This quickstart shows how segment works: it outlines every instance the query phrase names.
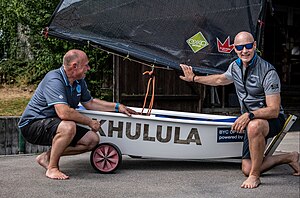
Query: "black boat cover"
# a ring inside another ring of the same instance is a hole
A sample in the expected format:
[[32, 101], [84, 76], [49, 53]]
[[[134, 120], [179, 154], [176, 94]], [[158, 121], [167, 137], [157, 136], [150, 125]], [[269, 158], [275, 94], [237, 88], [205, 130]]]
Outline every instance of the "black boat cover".
[[248, 31], [252, 33], [256, 39], [259, 39], [265, 10], [265, 0], [62, 0], [53, 14], [48, 27], [48, 34], [55, 37], [85, 43], [89, 43], [105, 50], [118, 54], [122, 56], [141, 61], [147, 64], [180, 70], [179, 64], [184, 63], [193, 66], [194, 72], [206, 74], [220, 73], [226, 70], [230, 62], [234, 60], [236, 56], [232, 46], [234, 37], [239, 31]]

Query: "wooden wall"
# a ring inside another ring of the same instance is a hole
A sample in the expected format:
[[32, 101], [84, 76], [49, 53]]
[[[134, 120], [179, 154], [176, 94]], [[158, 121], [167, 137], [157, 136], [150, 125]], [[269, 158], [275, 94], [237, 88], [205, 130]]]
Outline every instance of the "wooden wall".
[[[182, 111], [193, 112], [201, 112], [202, 104], [205, 91], [205, 86], [193, 83], [188, 83], [180, 79], [179, 75], [176, 71], [159, 68], [154, 69], [156, 79], [155, 88], [155, 98], [153, 108], [158, 109]], [[144, 97], [146, 94], [149, 75], [142, 75], [146, 71], [151, 71], [151, 67], [143, 65], [142, 64], [115, 56], [113, 61], [114, 69], [114, 91], [115, 89], [114, 97], [115, 101], [119, 101], [128, 106], [142, 107], [144, 102]], [[148, 106], [152, 91], [152, 88], [150, 91], [146, 108]]]

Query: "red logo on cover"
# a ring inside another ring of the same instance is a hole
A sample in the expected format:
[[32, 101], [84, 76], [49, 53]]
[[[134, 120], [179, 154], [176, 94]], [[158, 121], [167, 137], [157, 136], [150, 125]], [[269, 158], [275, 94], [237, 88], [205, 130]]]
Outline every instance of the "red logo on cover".
[[228, 36], [226, 40], [225, 40], [223, 44], [217, 37], [217, 39], [218, 51], [222, 53], [231, 53], [232, 49], [233, 51], [234, 46], [232, 45], [230, 45], [230, 36]]

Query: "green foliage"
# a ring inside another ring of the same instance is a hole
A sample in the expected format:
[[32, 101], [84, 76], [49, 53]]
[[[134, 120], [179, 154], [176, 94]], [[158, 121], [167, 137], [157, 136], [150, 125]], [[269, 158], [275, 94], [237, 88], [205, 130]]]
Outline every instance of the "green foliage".
[[[28, 61], [24, 61], [18, 60], [16, 61], [8, 60], [6, 61], [2, 61], [0, 64], [0, 73], [1, 75], [0, 82], [4, 84], [13, 84], [17, 83], [17, 79], [21, 77], [20, 74], [22, 74], [28, 72], [27, 68], [28, 68], [29, 63]], [[26, 85], [28, 81], [26, 79], [25, 81]], [[24, 81], [23, 82], [24, 84]]]
[[41, 33], [48, 24], [53, 13], [60, 0], [54, 0], [50, 1], [46, 0], [0, 0], [0, 11], [1, 15], [0, 22], [0, 75], [2, 75], [0, 83], [15, 83], [20, 85], [33, 84], [37, 84], [47, 72], [62, 65], [62, 57], [68, 50], [73, 48], [82, 49], [88, 54], [92, 68], [88, 75], [87, 80], [91, 91], [94, 96], [111, 100], [111, 89], [108, 89], [108, 92], [103, 93], [103, 85], [107, 88], [111, 88], [112, 68], [107, 66], [109, 58], [107, 54], [88, 46], [83, 46], [54, 38], [45, 38]]
[[112, 65], [109, 61], [109, 56], [108, 54], [97, 49], [85, 47], [84, 51], [86, 51], [89, 57], [89, 64], [91, 68], [91, 69], [87, 75], [86, 79], [88, 86], [91, 91], [91, 94], [96, 97], [107, 100], [112, 100], [112, 86], [111, 88], [112, 82], [112, 70], [111, 65]]

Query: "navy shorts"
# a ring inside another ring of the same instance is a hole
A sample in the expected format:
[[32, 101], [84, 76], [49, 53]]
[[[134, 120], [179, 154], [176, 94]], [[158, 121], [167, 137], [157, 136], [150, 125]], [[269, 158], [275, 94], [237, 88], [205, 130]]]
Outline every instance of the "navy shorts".
[[[267, 143], [267, 139], [275, 136], [281, 131], [284, 125], [285, 121], [285, 116], [282, 114], [281, 113], [278, 117], [278, 118], [268, 120], [269, 126], [269, 132], [265, 139]], [[243, 150], [242, 159], [250, 159], [250, 155], [249, 144], [248, 139], [247, 132], [245, 132], [243, 144]]]
[[[20, 129], [23, 136], [28, 142], [34, 144], [39, 145], [50, 146], [52, 145], [52, 141], [56, 133], [58, 126], [61, 122], [61, 121], [62, 120], [57, 117], [53, 118], [39, 119], [31, 122], [27, 125], [23, 127]], [[76, 125], [76, 133], [71, 143], [70, 142], [70, 146], [75, 146], [80, 139], [89, 131], [89, 129]]]

